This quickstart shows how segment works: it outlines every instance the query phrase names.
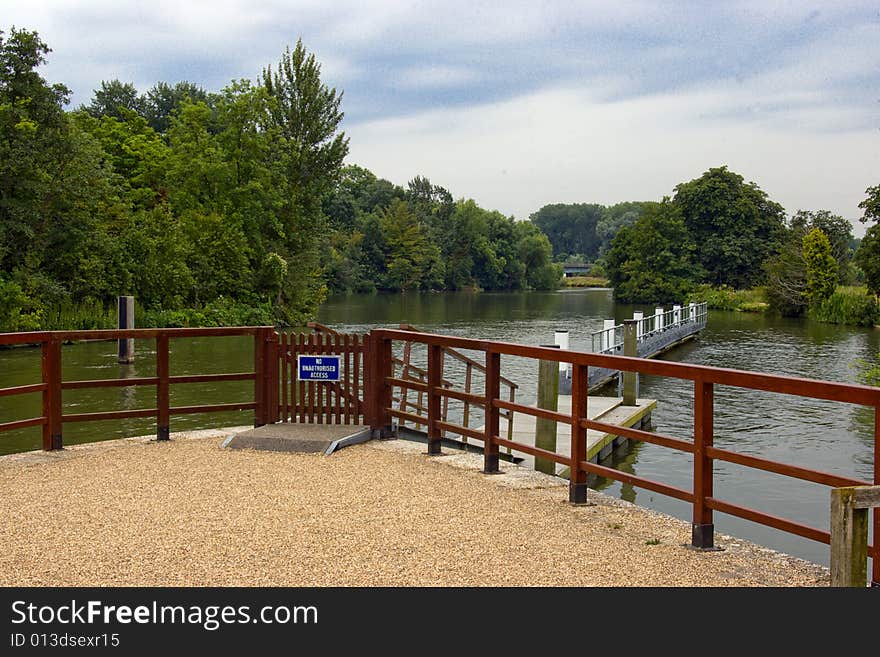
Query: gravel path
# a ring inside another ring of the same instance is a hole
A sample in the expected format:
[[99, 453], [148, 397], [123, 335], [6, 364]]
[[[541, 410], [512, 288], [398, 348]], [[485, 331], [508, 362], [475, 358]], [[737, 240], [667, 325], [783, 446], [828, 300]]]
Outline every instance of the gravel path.
[[0, 586], [579, 586], [827, 586], [827, 569], [735, 539], [717, 537], [725, 551], [704, 554], [687, 548], [689, 524], [591, 492], [594, 506], [569, 506], [565, 482], [504, 463], [507, 474], [488, 477], [478, 472], [480, 456], [462, 454], [431, 458], [423, 454], [424, 446], [402, 441], [373, 442], [346, 448], [329, 457], [222, 449], [220, 444], [228, 431], [183, 433], [163, 445], [143, 439], [117, 440], [70, 448], [61, 453], [0, 456]]

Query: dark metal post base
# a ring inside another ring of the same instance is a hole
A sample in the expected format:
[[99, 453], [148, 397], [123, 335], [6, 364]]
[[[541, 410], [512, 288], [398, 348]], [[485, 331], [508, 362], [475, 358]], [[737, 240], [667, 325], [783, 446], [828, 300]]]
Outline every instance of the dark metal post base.
[[481, 471], [485, 474], [501, 474], [501, 471], [499, 467], [499, 454], [486, 454], [484, 457], [484, 469]]
[[166, 426], [162, 427], [158, 427], [157, 432], [157, 440], [161, 441], [165, 441], [170, 440], [170, 427]]
[[59, 450], [63, 449], [63, 440], [61, 434], [51, 435], [51, 450]]
[[588, 494], [587, 492], [588, 488], [586, 483], [573, 483], [569, 482], [569, 502], [573, 504], [588, 504]]
[[442, 455], [441, 446], [441, 441], [438, 437], [438, 439], [429, 439], [428, 446], [427, 454], [431, 456], [435, 456]]
[[705, 549], [714, 549], [714, 524], [704, 524], [692, 523], [692, 546], [696, 548]]

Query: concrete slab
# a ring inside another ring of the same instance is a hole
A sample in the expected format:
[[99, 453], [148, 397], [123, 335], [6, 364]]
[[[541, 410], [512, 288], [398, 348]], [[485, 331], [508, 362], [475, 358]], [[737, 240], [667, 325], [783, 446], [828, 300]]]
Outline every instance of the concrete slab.
[[305, 453], [318, 453], [329, 455], [345, 446], [370, 440], [370, 428], [363, 425], [321, 425], [290, 423], [279, 423], [250, 429], [231, 436], [224, 441], [221, 446], [233, 449], [252, 449], [266, 451]]

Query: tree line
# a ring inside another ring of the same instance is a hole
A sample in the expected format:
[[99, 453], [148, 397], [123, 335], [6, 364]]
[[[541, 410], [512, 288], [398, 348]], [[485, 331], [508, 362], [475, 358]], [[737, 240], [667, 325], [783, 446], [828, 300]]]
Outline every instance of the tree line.
[[485, 288], [522, 289], [554, 286], [561, 272], [551, 261], [552, 247], [538, 228], [480, 208], [472, 200], [453, 201], [448, 191], [416, 175], [404, 190], [358, 166], [344, 166], [349, 141], [342, 129], [341, 93], [322, 82], [319, 64], [300, 42], [251, 80], [234, 80], [219, 92], [208, 92], [192, 82], [158, 83], [145, 93], [120, 80], [103, 81], [88, 103], [68, 112], [69, 88], [47, 82], [38, 71], [51, 51], [36, 32], [12, 28], [8, 35], [0, 30], [0, 330], [94, 327], [118, 295], [135, 295], [143, 325], [173, 326], [203, 324], [300, 324], [313, 317], [327, 293], [337, 291]]
[[746, 183], [744, 177], [723, 166], [709, 169], [698, 178], [676, 185], [671, 196], [657, 202], [623, 203], [608, 207], [591, 204], [549, 205], [530, 217], [549, 234], [557, 258], [577, 257], [596, 262], [613, 286], [616, 300], [632, 303], [677, 302], [700, 290], [704, 295], [719, 290], [758, 289], [772, 310], [787, 317], [812, 314], [824, 320], [871, 324], [879, 319], [876, 296], [880, 290], [880, 186], [870, 188], [860, 207], [865, 210], [862, 222], [873, 222], [862, 241], [854, 239], [851, 222], [826, 210], [800, 210], [788, 218], [784, 209], [753, 182]]

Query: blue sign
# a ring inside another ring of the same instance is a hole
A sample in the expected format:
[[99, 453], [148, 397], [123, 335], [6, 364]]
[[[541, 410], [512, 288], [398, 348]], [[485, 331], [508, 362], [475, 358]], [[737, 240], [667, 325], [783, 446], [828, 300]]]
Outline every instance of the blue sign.
[[324, 355], [320, 356], [302, 355], [298, 355], [297, 360], [298, 371], [297, 378], [301, 381], [339, 381], [341, 368], [340, 363], [341, 356], [337, 355]]

